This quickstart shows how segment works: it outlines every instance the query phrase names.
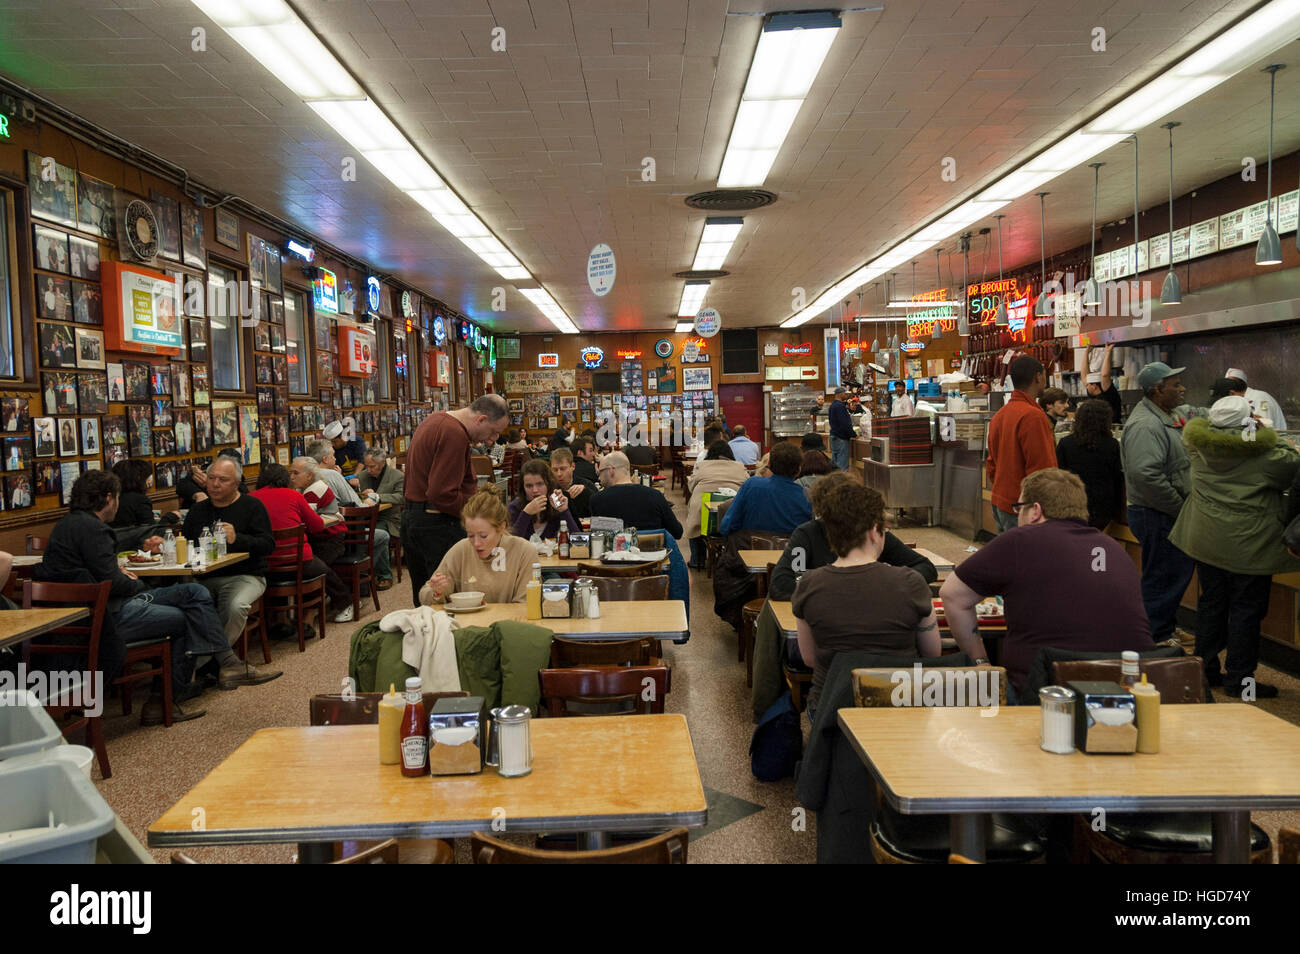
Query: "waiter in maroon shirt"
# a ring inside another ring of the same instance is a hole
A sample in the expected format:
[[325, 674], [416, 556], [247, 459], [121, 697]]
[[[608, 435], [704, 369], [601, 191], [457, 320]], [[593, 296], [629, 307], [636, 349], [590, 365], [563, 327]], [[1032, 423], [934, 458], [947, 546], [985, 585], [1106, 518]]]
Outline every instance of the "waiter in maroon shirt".
[[404, 486], [405, 506], [401, 529], [403, 548], [408, 559], [414, 606], [420, 606], [419, 591], [432, 575], [446, 553], [465, 533], [460, 522], [462, 506], [477, 491], [477, 480], [471, 465], [471, 444], [493, 442], [509, 422], [508, 405], [499, 394], [486, 394], [473, 401], [468, 407], [449, 412], [436, 412], [425, 419], [415, 431], [408, 452]]

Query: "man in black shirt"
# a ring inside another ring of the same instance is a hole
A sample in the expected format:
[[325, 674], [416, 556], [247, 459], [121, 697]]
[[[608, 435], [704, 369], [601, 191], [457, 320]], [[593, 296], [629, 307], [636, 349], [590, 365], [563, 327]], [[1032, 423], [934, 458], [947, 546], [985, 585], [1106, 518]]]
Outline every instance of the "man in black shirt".
[[635, 527], [639, 530], [663, 530], [675, 539], [682, 537], [683, 529], [665, 495], [658, 490], [637, 484], [632, 481], [628, 456], [616, 450], [603, 456], [598, 474], [604, 489], [593, 497], [591, 508], [592, 516], [607, 516], [622, 519], [625, 526]]
[[571, 448], [575, 458], [574, 463], [574, 477], [594, 483], [598, 483], [598, 477], [595, 465], [596, 447], [594, 439], [584, 434], [575, 440]]
[[1104, 349], [1104, 357], [1100, 372], [1087, 373], [1086, 388], [1088, 396], [1104, 400], [1110, 405], [1112, 412], [1112, 423], [1117, 424], [1121, 422], [1122, 412], [1122, 401], [1118, 390], [1111, 381], [1111, 357], [1113, 348], [1113, 344], [1107, 344]]
[[[243, 476], [241, 464], [229, 457], [216, 458], [207, 471], [207, 499], [197, 502], [190, 508], [182, 528], [187, 539], [197, 542], [205, 528], [210, 529], [216, 523], [227, 541], [227, 553], [248, 553], [248, 559], [199, 577], [196, 581], [212, 595], [230, 647], [240, 638], [252, 607], [265, 591], [266, 558], [276, 546], [269, 515], [261, 500], [239, 492]], [[256, 685], [278, 677], [282, 671], [256, 668], [240, 659], [228, 648], [214, 657], [220, 668], [218, 684], [221, 689], [232, 689], [242, 685]]]
[[594, 483], [576, 476], [572, 451], [565, 446], [551, 451], [549, 462], [559, 487], [570, 499], [569, 508], [578, 519], [591, 517], [591, 501], [598, 491]]
[[[53, 528], [41, 563], [35, 573], [45, 581], [68, 581], [79, 578], [112, 583], [108, 608], [116, 632], [123, 634], [170, 636], [173, 693], [172, 720], [185, 721], [203, 716], [204, 710], [183, 708], [178, 704], [199, 694], [191, 683], [196, 657], [228, 651], [228, 644], [209, 592], [195, 583], [183, 582], [151, 589], [128, 569], [120, 568], [114, 548], [114, 534], [108, 525], [117, 512], [121, 481], [111, 472], [93, 470], [80, 475], [71, 490], [70, 510]], [[162, 723], [161, 680], [156, 680], [142, 713], [142, 725]], [[162, 541], [156, 536], [145, 541], [146, 549], [157, 549]]]

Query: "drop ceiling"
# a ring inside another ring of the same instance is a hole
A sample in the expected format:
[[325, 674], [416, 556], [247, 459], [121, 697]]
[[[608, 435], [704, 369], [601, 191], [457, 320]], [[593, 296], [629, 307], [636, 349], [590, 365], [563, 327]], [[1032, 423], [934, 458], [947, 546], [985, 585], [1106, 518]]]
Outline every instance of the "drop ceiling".
[[[764, 12], [825, 8], [825, 3], [723, 0], [299, 0], [293, 5], [451, 184], [584, 330], [671, 328], [682, 285], [672, 273], [690, 267], [705, 215], [683, 205], [686, 195], [713, 187]], [[790, 315], [792, 288], [816, 294], [1258, 6], [1244, 0], [1154, 0], [1145, 3], [908, 0], [849, 14], [764, 186], [780, 196], [777, 204], [751, 214], [707, 300], [730, 326], [774, 325]], [[247, 200], [500, 331], [552, 331], [552, 325], [511, 288], [504, 313], [489, 310], [493, 288], [508, 284], [362, 161], [354, 184], [339, 175], [348, 145], [188, 0], [0, 0], [0, 73], [105, 129], [186, 168], [193, 179]], [[1175, 191], [1183, 191], [1239, 170], [1242, 155], [1263, 160], [1267, 137], [1267, 77], [1251, 69], [1176, 113]], [[1092, 171], [1084, 167], [1048, 184], [1049, 254], [1087, 241]], [[1132, 147], [1123, 143], [1104, 154], [1099, 222], [1132, 212]], [[1038, 205], [1031, 195], [1004, 209], [1005, 265], [1038, 259]], [[1295, 65], [1278, 76], [1276, 154], [1300, 147], [1294, 91], [1300, 84], [1300, 44], [1268, 59]], [[1158, 204], [1167, 190], [1166, 134], [1158, 126], [1141, 133], [1141, 205]], [[612, 293], [598, 299], [586, 285], [586, 253], [599, 241], [615, 248], [619, 273]], [[941, 181], [940, 160], [956, 158], [957, 181]], [[1107, 52], [1090, 50], [1094, 26], [1107, 30]], [[192, 29], [207, 28], [207, 52], [191, 50]], [[933, 252], [919, 260], [918, 276], [932, 284]], [[504, 27], [507, 50], [492, 52], [492, 28]], [[655, 160], [656, 181], [642, 181], [644, 158]]]

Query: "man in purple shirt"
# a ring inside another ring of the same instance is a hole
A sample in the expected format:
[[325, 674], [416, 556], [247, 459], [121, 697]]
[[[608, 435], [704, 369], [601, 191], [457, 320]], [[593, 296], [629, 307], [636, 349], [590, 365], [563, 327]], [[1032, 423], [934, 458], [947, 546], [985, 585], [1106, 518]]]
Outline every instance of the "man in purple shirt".
[[958, 565], [940, 590], [948, 625], [961, 650], [983, 665], [988, 657], [977, 627], [976, 605], [983, 597], [1000, 595], [1004, 598], [1007, 629], [1002, 645], [1002, 660], [1012, 686], [1019, 690], [1040, 648], [1051, 647], [1084, 652], [1141, 651], [1154, 648], [1142, 599], [1140, 573], [1119, 542], [1088, 525], [1086, 489], [1076, 474], [1052, 467], [1025, 476], [1015, 508], [1019, 523]]

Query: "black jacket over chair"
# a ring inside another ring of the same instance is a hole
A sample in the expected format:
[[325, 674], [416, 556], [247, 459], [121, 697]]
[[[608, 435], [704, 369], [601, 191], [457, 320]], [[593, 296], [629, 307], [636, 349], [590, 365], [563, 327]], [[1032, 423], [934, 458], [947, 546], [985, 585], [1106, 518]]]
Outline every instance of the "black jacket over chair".
[[817, 860], [819, 864], [873, 863], [869, 830], [874, 814], [874, 787], [869, 771], [839, 727], [837, 710], [855, 706], [851, 672], [859, 668], [896, 667], [910, 669], [913, 665], [954, 667], [972, 665], [972, 659], [962, 652], [924, 660], [865, 652], [837, 653], [832, 659], [818, 704], [808, 743], [796, 774], [796, 795], [806, 808], [817, 813]]

